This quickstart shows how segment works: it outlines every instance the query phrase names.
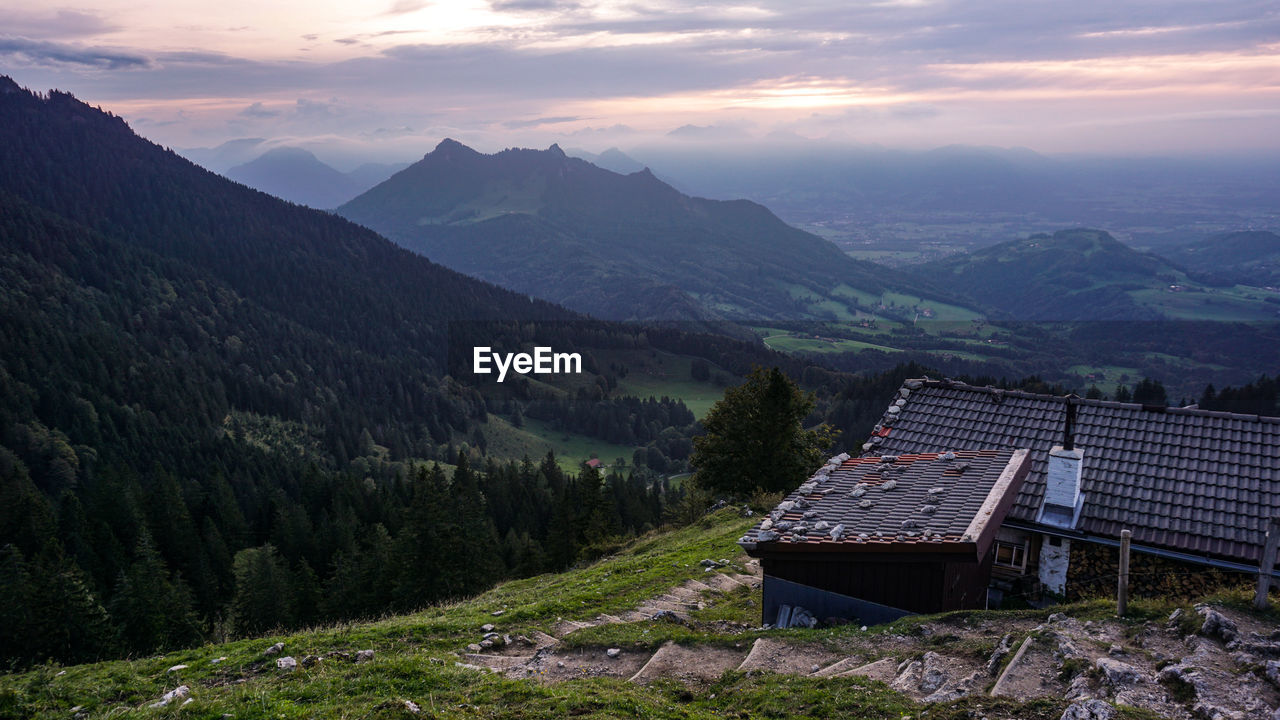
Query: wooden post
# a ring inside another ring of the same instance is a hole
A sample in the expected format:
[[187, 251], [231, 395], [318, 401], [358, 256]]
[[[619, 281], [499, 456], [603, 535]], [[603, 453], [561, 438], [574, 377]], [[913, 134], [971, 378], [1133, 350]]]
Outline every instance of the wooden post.
[[1280, 545], [1280, 517], [1273, 517], [1270, 521], [1265, 537], [1263, 554], [1260, 559], [1254, 605], [1255, 609], [1264, 610], [1268, 608], [1268, 595], [1272, 579], [1272, 573], [1276, 562], [1277, 550]]
[[1126, 529], [1121, 531], [1117, 604], [1117, 613], [1119, 617], [1124, 617], [1126, 613], [1128, 596], [1131, 531]]

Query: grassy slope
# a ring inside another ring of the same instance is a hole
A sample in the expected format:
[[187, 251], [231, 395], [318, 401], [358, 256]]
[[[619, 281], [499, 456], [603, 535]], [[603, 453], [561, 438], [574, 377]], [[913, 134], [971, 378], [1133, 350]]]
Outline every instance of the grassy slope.
[[[289, 635], [237, 641], [140, 659], [61, 668], [52, 666], [0, 677], [0, 718], [70, 718], [78, 705], [89, 718], [127, 714], [131, 717], [240, 718], [408, 718], [403, 702], [410, 699], [422, 707], [424, 717], [473, 718], [651, 717], [656, 718], [790, 717], [899, 718], [908, 715], [946, 720], [980, 716], [1057, 719], [1064, 703], [1053, 698], [1021, 704], [979, 696], [926, 709], [882, 685], [857, 678], [816, 678], [729, 672], [713, 687], [695, 693], [669, 682], [643, 687], [616, 679], [587, 678], [551, 685], [512, 680], [455, 666], [457, 651], [478, 637], [481, 624], [492, 622], [513, 635], [537, 629], [548, 631], [560, 618], [579, 619], [626, 610], [684, 580], [704, 576], [698, 561], [708, 557], [744, 560], [734, 542], [752, 522], [727, 509], [692, 527], [640, 539], [610, 558], [564, 573], [508, 582], [476, 598], [374, 622], [338, 625]], [[911, 635], [926, 618], [917, 616], [864, 632], [853, 626], [809, 631], [751, 631], [734, 635], [650, 622], [588, 628], [568, 637], [567, 646], [655, 647], [669, 638], [684, 643], [746, 643], [766, 632], [841, 648], [857, 638], [864, 643], [879, 633]], [[283, 674], [261, 651], [278, 640], [285, 643], [284, 654], [295, 656], [372, 648], [376, 659], [361, 665], [330, 659], [310, 668]], [[758, 623], [758, 593], [741, 590], [721, 599], [694, 617], [702, 629], [717, 621]], [[191, 686], [193, 702], [182, 708], [149, 709], [146, 705], [182, 683]], [[1165, 615], [1174, 605], [1167, 601], [1137, 601], [1131, 605], [1134, 624]], [[1114, 611], [1109, 601], [1094, 601], [1065, 608], [1077, 618], [1104, 617]], [[1043, 617], [1049, 611], [1012, 611], [1009, 617]], [[190, 667], [171, 674], [165, 670], [179, 663]], [[215, 667], [209, 661], [224, 656], [228, 659]], [[1227, 599], [1237, 604], [1248, 602], [1243, 596]], [[1126, 709], [1124, 717], [1143, 717]]]
[[[505, 707], [512, 717], [563, 717], [574, 707], [609, 718], [625, 707], [663, 708], [669, 701], [662, 693], [612, 681], [586, 681], [571, 688], [542, 688], [454, 667], [454, 652], [475, 641], [484, 622], [501, 622], [500, 630], [516, 634], [534, 629], [549, 630], [558, 618], [587, 619], [601, 612], [621, 612], [687, 579], [703, 575], [698, 561], [709, 556], [737, 555], [735, 542], [750, 522], [724, 512], [713, 522], [639, 540], [620, 554], [583, 569], [509, 582], [468, 601], [369, 623], [340, 625], [284, 636], [244, 640], [131, 661], [113, 661], [65, 669], [48, 667], [0, 678], [0, 718], [71, 717], [71, 707], [81, 706], [95, 718], [145, 705], [182, 683], [192, 687], [195, 700], [182, 711], [182, 716], [220, 718], [225, 711], [240, 717], [403, 717], [401, 701], [408, 698], [448, 716], [477, 717]], [[297, 658], [337, 650], [375, 649], [377, 656], [371, 664], [322, 663], [315, 668], [283, 676], [263, 662], [262, 651], [277, 640], [285, 642], [285, 653]], [[174, 710], [142, 708], [137, 717], [170, 717]], [[167, 675], [166, 668], [185, 663], [189, 669]], [[214, 667], [210, 661], [223, 655], [229, 659]], [[501, 609], [506, 613], [497, 621], [489, 613]], [[379, 712], [376, 708], [389, 700], [394, 705]]]
[[496, 458], [519, 459], [526, 456], [536, 461], [545, 456], [548, 451], [553, 451], [562, 470], [575, 474], [581, 471], [581, 465], [594, 454], [606, 465], [612, 465], [617, 458], [622, 458], [630, 464], [636, 447], [616, 444], [581, 434], [559, 431], [542, 421], [526, 417], [523, 427], [517, 429], [504, 419], [491, 414], [484, 431], [489, 444], [488, 454]]
[[[610, 394], [615, 397], [634, 396], [642, 399], [667, 397], [681, 400], [697, 418], [702, 418], [723, 395], [725, 387], [713, 381], [718, 377], [736, 385], [742, 379], [712, 365], [713, 380], [704, 382], [691, 379], [691, 357], [658, 351], [643, 354], [631, 352], [613, 352], [605, 350], [596, 352], [597, 363], [625, 365], [628, 372]], [[497, 458], [516, 459], [527, 456], [535, 460], [544, 456], [549, 450], [554, 451], [562, 469], [574, 473], [581, 471], [581, 464], [594, 454], [609, 466], [620, 456], [630, 465], [636, 447], [618, 444], [581, 434], [557, 430], [549, 423], [526, 417], [522, 428], [514, 428], [506, 418], [491, 415], [483, 430], [488, 442], [487, 454]], [[574, 376], [557, 379], [554, 391], [568, 393], [576, 389]]]

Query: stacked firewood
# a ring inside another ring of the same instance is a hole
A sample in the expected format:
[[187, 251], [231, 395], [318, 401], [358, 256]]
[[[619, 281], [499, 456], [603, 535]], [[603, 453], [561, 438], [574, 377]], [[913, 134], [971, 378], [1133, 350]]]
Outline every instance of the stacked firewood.
[[[1197, 599], [1223, 589], [1250, 586], [1255, 578], [1248, 574], [1224, 571], [1214, 568], [1135, 552], [1131, 554], [1129, 585], [1131, 597], [1166, 597], [1180, 599]], [[1100, 597], [1115, 597], [1119, 565], [1119, 549], [1088, 543], [1072, 543], [1067, 581], [1067, 600]]]

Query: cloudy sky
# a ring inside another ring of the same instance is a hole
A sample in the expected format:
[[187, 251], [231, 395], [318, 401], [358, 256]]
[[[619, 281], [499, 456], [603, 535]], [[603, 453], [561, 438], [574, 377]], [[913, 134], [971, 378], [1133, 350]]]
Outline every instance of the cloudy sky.
[[1144, 154], [1280, 151], [1280, 5], [1273, 0], [774, 0], [689, 3], [598, 0], [365, 0], [84, 0], [68, 6], [19, 0], [0, 9], [0, 71], [35, 89], [58, 87], [123, 116], [142, 134], [171, 147], [209, 147], [240, 137], [311, 147], [332, 156], [413, 159], [447, 135], [484, 149], [553, 143], [595, 151], [694, 136], [700, 141], [800, 137], [909, 147], [931, 147], [955, 143], [1028, 147], [1039, 151]]

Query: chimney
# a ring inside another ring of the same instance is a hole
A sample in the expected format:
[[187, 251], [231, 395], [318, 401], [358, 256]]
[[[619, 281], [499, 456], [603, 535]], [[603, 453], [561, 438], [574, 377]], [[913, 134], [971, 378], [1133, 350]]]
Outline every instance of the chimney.
[[1073, 444], [1076, 418], [1076, 398], [1069, 396], [1066, 400], [1066, 420], [1062, 445], [1054, 445], [1049, 454], [1044, 495], [1037, 521], [1065, 528], [1074, 528], [1082, 505], [1081, 481], [1084, 452]]

